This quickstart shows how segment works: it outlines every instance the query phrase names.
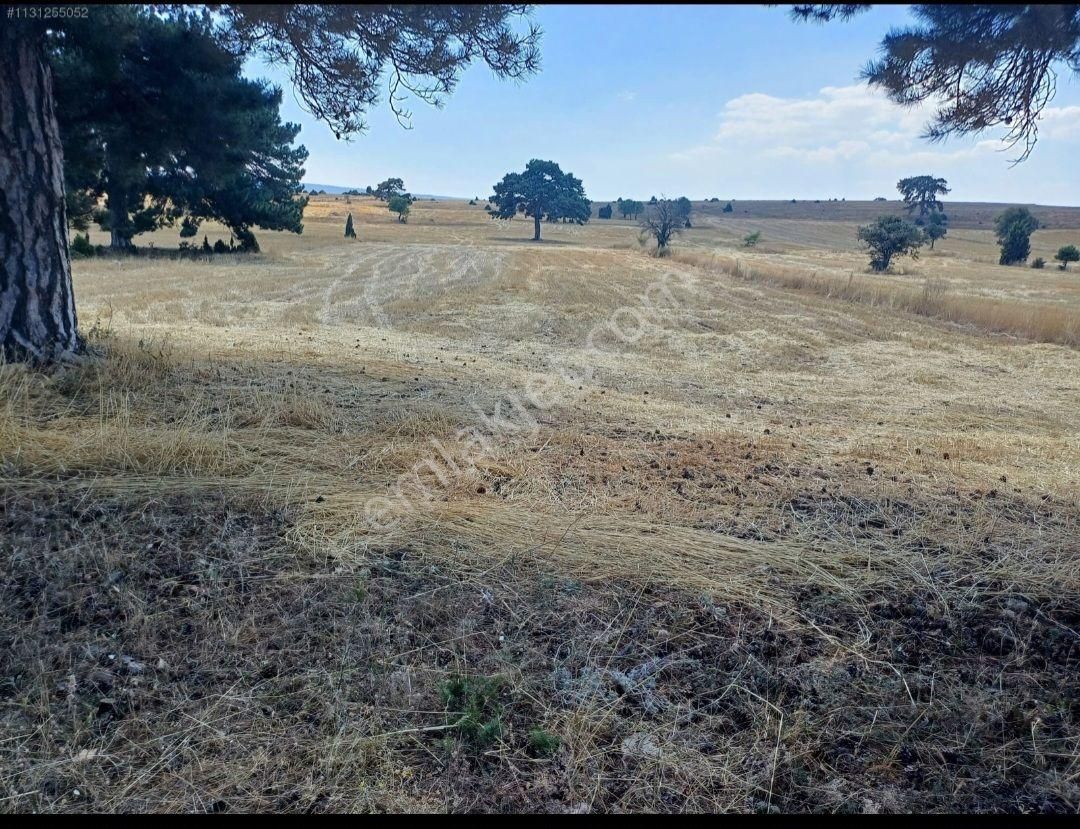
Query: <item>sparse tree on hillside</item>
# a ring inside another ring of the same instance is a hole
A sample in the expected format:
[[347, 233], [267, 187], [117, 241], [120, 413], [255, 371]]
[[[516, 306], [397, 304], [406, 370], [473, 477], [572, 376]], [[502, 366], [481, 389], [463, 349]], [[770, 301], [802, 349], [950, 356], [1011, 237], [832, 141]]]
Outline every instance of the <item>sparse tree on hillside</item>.
[[644, 211], [645, 207], [644, 203], [630, 199], [624, 200], [620, 198], [617, 202], [617, 207], [622, 218], [627, 218], [636, 219]]
[[898, 216], [881, 216], [869, 225], [858, 227], [857, 237], [871, 253], [870, 266], [874, 271], [881, 272], [888, 270], [893, 259], [899, 256], [909, 255], [913, 258], [917, 258], [919, 248], [925, 243], [925, 237], [922, 231], [912, 223]]
[[723, 213], [732, 213], [734, 210], [732, 203], [728, 201], [722, 210]]
[[1068, 263], [1080, 261], [1080, 250], [1074, 245], [1067, 245], [1059, 248], [1054, 258], [1061, 263], [1060, 270], [1067, 270]]
[[1039, 226], [1039, 222], [1027, 208], [1019, 207], [1010, 207], [995, 218], [995, 233], [1000, 249], [999, 264], [1010, 265], [1026, 261], [1030, 253], [1030, 237]]
[[945, 179], [926, 175], [901, 179], [896, 186], [902, 196], [909, 215], [917, 210], [917, 223], [922, 223], [930, 215], [945, 208], [937, 198], [938, 194], [944, 195], [950, 192]]
[[930, 249], [933, 250], [937, 240], [946, 237], [948, 226], [948, 217], [944, 212], [938, 211], [930, 214], [927, 218], [923, 227], [924, 232], [929, 242]]
[[358, 238], [354, 227], [353, 215], [350, 211], [347, 218], [344, 234], [345, 238]]
[[672, 239], [683, 230], [685, 219], [676, 200], [660, 199], [646, 208], [641, 224], [643, 238], [651, 235], [657, 243], [657, 254], [662, 256], [667, 253]]
[[556, 162], [534, 159], [529, 161], [523, 173], [507, 173], [502, 180], [494, 186], [493, 196], [488, 200], [496, 206], [491, 212], [493, 218], [509, 219], [521, 212], [534, 220], [534, 241], [541, 241], [541, 223], [543, 219], [556, 220], [567, 219], [577, 224], [585, 224], [591, 215], [591, 206], [585, 194], [581, 180], [568, 173], [563, 173]]
[[408, 194], [398, 194], [390, 197], [388, 204], [388, 210], [396, 214], [400, 223], [407, 223], [408, 217], [410, 213], [412, 200]]
[[386, 180], [377, 185], [372, 194], [377, 199], [386, 202], [388, 202], [395, 196], [405, 192], [404, 183], [401, 178], [394, 177]]
[[[880, 46], [885, 56], [868, 64], [861, 78], [885, 90], [894, 102], [906, 106], [929, 102], [938, 108], [923, 136], [935, 142], [952, 135], [976, 134], [1001, 124], [1010, 129], [1005, 139], [1013, 146], [1022, 142], [1024, 147], [1015, 164], [1027, 158], [1037, 142], [1039, 119], [1054, 95], [1058, 69], [1080, 75], [1080, 4], [920, 4], [912, 7], [917, 24], [888, 31]], [[870, 8], [871, 4], [795, 4], [791, 12], [796, 19], [822, 21], [849, 18]]]
[[754, 247], [759, 242], [762, 235], [760, 231], [754, 231], [756, 232], [748, 233], [743, 239], [743, 243], [745, 247]]
[[[215, 37], [239, 57], [261, 54], [286, 67], [300, 97], [312, 115], [328, 123], [340, 138], [363, 131], [365, 113], [378, 98], [382, 80], [390, 75], [390, 106], [401, 119], [409, 116], [401, 107], [403, 91], [435, 104], [453, 90], [460, 74], [473, 60], [482, 60], [501, 77], [523, 77], [539, 68], [539, 32], [534, 26], [520, 33], [512, 25], [530, 12], [526, 5], [373, 6], [316, 4], [216, 5]], [[5, 163], [0, 165], [0, 250], [0, 349], [8, 358], [47, 361], [66, 358], [82, 350], [71, 282], [61, 141], [48, 52], [57, 38], [64, 38], [71, 48], [79, 47], [74, 19], [8, 19], [0, 27], [0, 139]], [[158, 14], [171, 18], [183, 12], [179, 7], [154, 5]], [[190, 110], [184, 118], [196, 120]]]

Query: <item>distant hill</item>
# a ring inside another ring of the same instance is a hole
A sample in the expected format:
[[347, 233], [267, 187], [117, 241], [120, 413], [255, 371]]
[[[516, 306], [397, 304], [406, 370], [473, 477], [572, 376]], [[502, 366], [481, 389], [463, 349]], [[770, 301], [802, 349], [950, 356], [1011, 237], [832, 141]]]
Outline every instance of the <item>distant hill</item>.
[[[866, 223], [881, 215], [907, 215], [903, 202], [899, 200], [875, 201], [783, 200], [730, 200], [733, 211], [725, 214], [723, 210], [729, 199], [721, 199], [717, 202], [693, 201], [693, 220], [704, 220], [709, 224], [720, 224], [726, 219], [777, 219]], [[996, 216], [1014, 203], [955, 202], [947, 200], [943, 203], [952, 228], [991, 229]], [[1080, 228], [1080, 207], [1036, 205], [1022, 205], [1031, 210], [1044, 229], [1061, 229]], [[597, 210], [608, 202], [593, 201], [594, 218]]]
[[[338, 195], [350, 190], [354, 190], [363, 193], [367, 185], [361, 186], [345, 186], [316, 183], [303, 182], [302, 185], [305, 191], [317, 190], [321, 190], [330, 195]], [[418, 199], [455, 200], [462, 197], [414, 193], [413, 196]]]

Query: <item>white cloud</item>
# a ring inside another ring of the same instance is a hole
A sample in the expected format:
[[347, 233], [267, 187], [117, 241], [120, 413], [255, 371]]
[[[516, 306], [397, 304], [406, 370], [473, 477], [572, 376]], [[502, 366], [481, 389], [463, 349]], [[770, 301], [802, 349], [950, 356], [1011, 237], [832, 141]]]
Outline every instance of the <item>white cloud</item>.
[[616, 96], [618, 101], [624, 103], [629, 103], [636, 100], [636, 92], [631, 90], [622, 90]]
[[1056, 139], [1080, 137], [1080, 106], [1067, 106], [1065, 107], [1050, 107], [1044, 110], [1039, 125], [1039, 132], [1040, 138]]
[[1016, 167], [1010, 164], [1022, 149], [1001, 140], [1008, 129], [1003, 127], [979, 135], [950, 137], [946, 142], [932, 143], [920, 136], [934, 112], [935, 106], [905, 108], [892, 103], [882, 92], [863, 84], [839, 87], [829, 86], [802, 98], [776, 96], [757, 92], [735, 97], [724, 104], [710, 139], [657, 160], [648, 187], [657, 188], [678, 180], [683, 188], [711, 195], [748, 198], [864, 198], [892, 194], [897, 179], [926, 172], [946, 178], [953, 190], [951, 199], [981, 201], [1030, 201], [1049, 204], [1067, 204], [1075, 201], [1075, 178], [1061, 173], [1071, 169], [1080, 132], [1080, 107], [1070, 100], [1067, 105], [1046, 108], [1039, 124], [1039, 142], [1031, 159]]
[[[720, 115], [720, 125], [710, 143], [673, 154], [672, 159], [681, 161], [700, 160], [732, 152], [751, 153], [764, 158], [785, 159], [824, 164], [847, 164], [871, 161], [957, 159], [983, 153], [1000, 142], [965, 142], [955, 149], [929, 144], [919, 137], [932, 111], [929, 106], [908, 108], [895, 105], [881, 92], [865, 84], [841, 87], [825, 87], [810, 98], [782, 98], [761, 93], [750, 93], [727, 101]], [[1080, 118], [1069, 116], [1059, 118], [1059, 130], [1074, 129], [1080, 125]]]

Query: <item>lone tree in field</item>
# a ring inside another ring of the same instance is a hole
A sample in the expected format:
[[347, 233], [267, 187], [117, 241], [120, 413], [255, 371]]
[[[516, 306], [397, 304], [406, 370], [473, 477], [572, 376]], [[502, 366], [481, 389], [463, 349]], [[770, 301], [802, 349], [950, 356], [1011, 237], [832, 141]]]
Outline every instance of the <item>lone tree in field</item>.
[[1061, 265], [1059, 266], [1062, 271], [1067, 270], [1068, 263], [1080, 261], [1080, 250], [1074, 245], [1067, 245], [1061, 247], [1055, 255], [1055, 260], [1060, 261]]
[[403, 179], [394, 177], [396, 178], [390, 178], [378, 184], [371, 194], [377, 199], [388, 203], [393, 197], [405, 192]]
[[1039, 226], [1038, 221], [1028, 209], [1023, 207], [1010, 207], [995, 218], [995, 233], [1000, 249], [999, 264], [1010, 265], [1026, 261], [1030, 254], [1030, 237]]
[[598, 218], [608, 220], [612, 218], [612, 204], [606, 204], [606, 205], [598, 209]]
[[534, 159], [529, 161], [523, 173], [508, 173], [493, 189], [493, 195], [489, 200], [494, 206], [491, 212], [492, 218], [509, 219], [520, 213], [532, 218], [534, 223], [534, 241], [541, 241], [541, 222], [545, 219], [552, 221], [565, 220], [581, 225], [587, 222], [591, 214], [590, 202], [586, 197], [581, 180], [568, 173], [563, 173], [556, 162]]
[[399, 223], [406, 223], [411, 209], [412, 198], [407, 194], [398, 194], [390, 197], [388, 204], [388, 210], [396, 214], [398, 219]]
[[921, 224], [929, 216], [944, 209], [943, 205], [937, 198], [938, 194], [944, 195], [950, 192], [945, 179], [926, 175], [901, 179], [896, 186], [902, 196], [909, 215], [917, 210], [918, 214], [916, 221]]
[[345, 238], [358, 238], [354, 227], [353, 217], [350, 211], [347, 218], [344, 234]]
[[936, 240], [946, 237], [948, 226], [948, 216], [943, 212], [938, 211], [930, 214], [924, 223], [923, 230], [929, 242], [929, 248], [933, 251]]
[[[438, 104], [455, 88], [460, 73], [475, 60], [483, 60], [500, 78], [522, 78], [538, 69], [540, 32], [533, 25], [519, 33], [512, 24], [530, 13], [526, 5], [367, 6], [355, 5], [288, 4], [284, 5], [215, 5], [214, 38], [240, 58], [260, 54], [287, 68], [298, 96], [311, 114], [327, 123], [340, 139], [365, 130], [364, 114], [378, 100], [383, 81], [389, 78], [389, 106], [401, 120], [410, 116], [401, 106], [403, 93], [410, 92], [427, 103]], [[47, 20], [7, 19], [0, 28], [0, 231], [0, 350], [9, 358], [50, 362], [82, 351], [71, 279], [62, 146], [48, 53], [53, 38], [73, 33], [71, 47], [77, 47], [77, 28], [66, 18]], [[147, 5], [168, 19], [182, 14], [175, 6]]]
[[[928, 102], [938, 108], [923, 137], [937, 142], [951, 135], [976, 134], [1001, 124], [1010, 129], [1005, 139], [1012, 147], [1022, 142], [1025, 148], [1014, 164], [1028, 158], [1038, 139], [1038, 121], [1055, 93], [1058, 69], [1080, 76], [1080, 4], [921, 4], [911, 7], [918, 23], [901, 29], [890, 30], [881, 41], [882, 58], [870, 62], [860, 77], [885, 90], [893, 102], [906, 106]], [[870, 8], [872, 4], [795, 4], [790, 12], [795, 19], [816, 21], [845, 20]]]
[[907, 255], [917, 259], [919, 249], [925, 242], [924, 232], [909, 221], [897, 216], [881, 216], [869, 225], [858, 227], [857, 237], [871, 253], [870, 266], [875, 272], [883, 272], [888, 270], [894, 258]]
[[651, 236], [657, 241], [657, 255], [666, 255], [673, 237], [682, 232], [686, 220], [677, 201], [666, 199], [660, 199], [646, 208], [641, 224], [642, 236]]

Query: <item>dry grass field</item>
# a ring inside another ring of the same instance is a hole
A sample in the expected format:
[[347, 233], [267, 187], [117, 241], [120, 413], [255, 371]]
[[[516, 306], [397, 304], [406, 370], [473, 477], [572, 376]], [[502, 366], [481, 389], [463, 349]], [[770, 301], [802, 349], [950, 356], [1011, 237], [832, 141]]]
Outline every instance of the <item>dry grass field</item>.
[[[259, 233], [263, 253], [198, 259], [102, 257], [74, 262], [81, 325], [100, 356], [50, 372], [0, 365], [0, 808], [8, 810], [555, 811], [1078, 811], [1080, 792], [1080, 270], [1000, 268], [984, 204], [917, 260], [901, 260], [891, 275], [870, 275], [853, 239], [861, 214], [770, 214], [764, 206], [724, 216], [710, 203], [663, 260], [640, 247], [634, 223], [546, 224], [538, 245], [527, 221], [496, 222], [463, 201], [418, 202], [404, 225], [371, 199], [322, 197], [309, 204], [303, 236]], [[1033, 257], [1080, 240], [1080, 223], [1063, 207], [1033, 239]], [[175, 249], [175, 230], [139, 239]], [[360, 238], [341, 237], [350, 210]], [[739, 240], [758, 229], [763, 240], [751, 250]]]

